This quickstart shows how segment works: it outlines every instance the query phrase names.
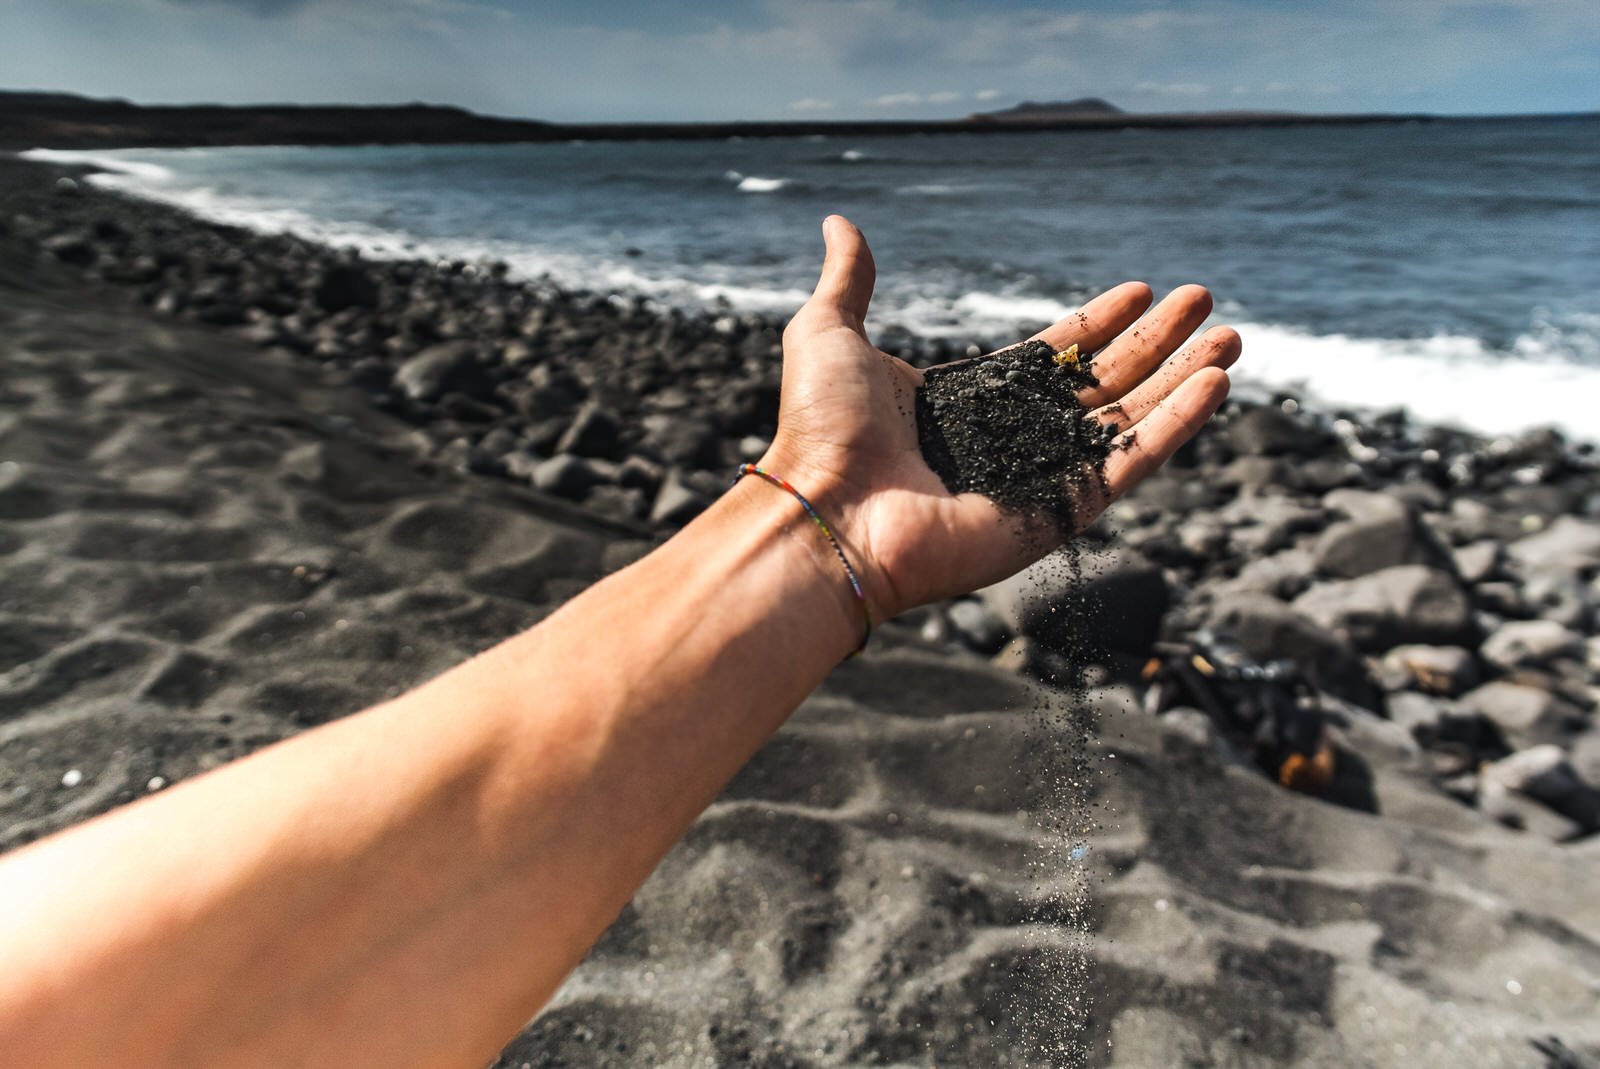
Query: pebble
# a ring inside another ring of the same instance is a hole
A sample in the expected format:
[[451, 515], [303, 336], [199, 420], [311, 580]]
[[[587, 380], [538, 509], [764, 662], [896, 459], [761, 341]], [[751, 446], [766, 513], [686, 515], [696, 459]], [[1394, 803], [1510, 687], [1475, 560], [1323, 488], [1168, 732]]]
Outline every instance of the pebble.
[[1582, 658], [1584, 654], [1584, 638], [1553, 620], [1538, 619], [1508, 622], [1499, 627], [1482, 644], [1480, 651], [1485, 660], [1505, 670], [1513, 670], [1525, 667], [1545, 667], [1558, 658]]
[[1471, 652], [1461, 647], [1420, 645], [1405, 645], [1390, 650], [1383, 658], [1384, 667], [1400, 670], [1420, 689], [1428, 693], [1451, 696], [1458, 695], [1478, 682], [1479, 674], [1477, 663]]
[[969, 599], [955, 601], [948, 609], [945, 615], [958, 638], [972, 649], [985, 654], [997, 654], [1011, 635], [1005, 623], [981, 601]]

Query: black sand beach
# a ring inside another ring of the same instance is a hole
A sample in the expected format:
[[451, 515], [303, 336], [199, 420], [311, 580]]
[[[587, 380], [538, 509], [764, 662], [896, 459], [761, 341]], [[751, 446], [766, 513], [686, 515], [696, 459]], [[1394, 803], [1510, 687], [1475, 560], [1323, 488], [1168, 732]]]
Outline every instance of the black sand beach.
[[[884, 626], [865, 656], [841, 666], [696, 825], [546, 1012], [506, 1049], [503, 1066], [1045, 1066], [1069, 1063], [1041, 1048], [1073, 1045], [1090, 1065], [1577, 1066], [1600, 1064], [1600, 732], [1594, 724], [1600, 668], [1600, 475], [1593, 454], [1546, 433], [1499, 441], [1280, 399], [1230, 405], [1212, 429], [1087, 536], [1093, 592], [1124, 607], [1093, 622], [1108, 651], [1084, 699], [1096, 717], [1086, 798], [1096, 829], [1076, 860], [1055, 823], [1073, 792], [1049, 757], [1083, 723], [1043, 681], [1058, 668], [1034, 581], [1013, 582]], [[758, 455], [774, 428], [780, 325], [730, 314], [699, 318], [508, 279], [492, 265], [371, 264], [294, 239], [255, 236], [61, 182], [69, 171], [0, 159], [0, 846], [9, 849], [409, 687], [540, 618], [591, 581], [635, 558], [721, 491], [734, 463]], [[1314, 684], [1341, 753], [1333, 798], [1293, 793], [1268, 779], [1197, 709], [1143, 712], [1138, 671], [1158, 641], [1183, 641], [1204, 625], [1231, 629], [1257, 658], [1292, 657]], [[1081, 901], [1093, 936], [1081, 984], [1071, 973]]]

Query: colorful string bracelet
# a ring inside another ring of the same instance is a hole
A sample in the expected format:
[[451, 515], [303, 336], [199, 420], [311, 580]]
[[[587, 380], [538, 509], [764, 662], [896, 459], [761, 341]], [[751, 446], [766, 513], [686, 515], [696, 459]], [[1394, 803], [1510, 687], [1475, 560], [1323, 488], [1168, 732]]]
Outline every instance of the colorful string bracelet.
[[863, 587], [856, 572], [848, 560], [837, 538], [806, 497], [788, 481], [754, 464], [747, 463], [739, 466], [733, 481], [735, 485], [744, 476], [753, 474], [792, 495], [799, 503], [827, 540], [843, 566], [854, 594], [861, 606], [865, 625], [865, 632], [859, 644], [847, 657], [853, 657], [864, 651], [872, 632], [872, 622]]

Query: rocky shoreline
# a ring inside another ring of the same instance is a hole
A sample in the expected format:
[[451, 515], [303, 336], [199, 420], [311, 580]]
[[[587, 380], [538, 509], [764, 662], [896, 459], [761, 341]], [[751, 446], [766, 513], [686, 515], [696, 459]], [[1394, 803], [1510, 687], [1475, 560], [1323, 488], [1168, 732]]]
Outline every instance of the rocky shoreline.
[[[1440, 791], [1510, 826], [1565, 843], [1600, 831], [1600, 637], [1600, 458], [1547, 430], [1499, 440], [1410, 423], [1403, 413], [1320, 412], [1283, 395], [1264, 402], [1232, 401], [1207, 433], [1111, 513], [1086, 541], [1105, 546], [1087, 584], [1109, 609], [1096, 625], [1110, 650], [1109, 678], [1130, 679], [1158, 643], [1187, 643], [1200, 628], [1232, 634], [1258, 662], [1290, 659], [1308, 677], [1345, 753], [1395, 746]], [[568, 502], [634, 536], [660, 535], [687, 521], [721, 492], [734, 465], [760, 456], [775, 429], [782, 323], [730, 312], [689, 314], [621, 296], [569, 293], [548, 282], [513, 280], [503, 264], [370, 261], [293, 237], [260, 235], [94, 190], [67, 170], [12, 161], [0, 198], [0, 238], [122, 288], [157, 313], [220, 327], [264, 348], [287, 350], [332, 370], [412, 426], [421, 463], [506, 478]], [[1044, 571], [908, 617], [927, 640], [952, 642], [1043, 677], [1061, 668], [1029, 599], [1053, 582]], [[964, 355], [947, 344], [912, 342], [898, 353], [924, 366]]]
[[[1282, 397], [1231, 405], [1194, 446], [1081, 540], [1088, 582], [1072, 587], [1058, 564], [877, 628], [869, 650], [839, 667], [702, 816], [547, 1009], [507, 1049], [496, 1065], [856, 1067], [1129, 1065], [1581, 1067], [1600, 1063], [1600, 911], [1591, 892], [1599, 839], [1592, 828], [1595, 473], [1592, 453], [1539, 433], [1504, 443], [1307, 407]], [[407, 689], [544, 617], [587, 584], [638, 556], [725, 487], [731, 465], [766, 444], [777, 392], [779, 325], [723, 312], [694, 317], [508, 278], [491, 265], [367, 263], [299, 240], [252, 235], [57, 179], [80, 173], [0, 158], [0, 852]], [[1208, 628], [1230, 627], [1258, 663], [1288, 657], [1338, 748], [1340, 775], [1315, 799], [1284, 789], [1228, 721], [1276, 671], [1247, 665], [1211, 695], [1164, 701], [1140, 676], [1151, 656], [1175, 674], [1228, 658], [1202, 642]], [[1105, 649], [1070, 699], [1028, 678], [1063, 678], [1062, 614]], [[1082, 615], [1084, 586], [1123, 611]], [[961, 355], [932, 345], [915, 360]]]

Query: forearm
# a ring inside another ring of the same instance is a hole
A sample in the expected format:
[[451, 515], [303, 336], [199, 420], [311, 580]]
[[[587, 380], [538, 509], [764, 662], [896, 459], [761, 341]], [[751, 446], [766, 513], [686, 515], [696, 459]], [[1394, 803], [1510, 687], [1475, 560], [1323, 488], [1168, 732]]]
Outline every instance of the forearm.
[[[0, 861], [0, 1066], [481, 1065], [548, 996], [702, 807], [861, 634], [862, 619], [832, 552], [788, 494], [748, 480], [656, 554], [577, 599], [545, 623], [403, 698], [314, 732]], [[878, 614], [971, 588], [1023, 567], [1047, 548], [978, 494], [952, 494], [922, 460], [912, 402], [922, 374], [868, 344], [863, 329], [875, 268], [858, 231], [836, 216], [824, 224], [830, 251], [815, 295], [788, 325], [775, 463], [819, 499], [837, 524]], [[1223, 330], [1174, 355], [1211, 306], [1198, 286], [1177, 291], [1142, 320], [1149, 289], [1133, 283], [1110, 292], [1038, 335], [1055, 349], [1094, 350], [1095, 383], [1077, 401], [1115, 431], [1101, 489], [1082, 520], [1167, 458], [1222, 401], [1238, 336]]]
[[571, 602], [548, 621], [392, 703], [336, 723], [22, 852], [0, 866], [0, 1063], [77, 1064], [114, 1057], [118, 1064], [482, 1064], [553, 990], [696, 814], [857, 638], [860, 620], [824, 543], [785, 494], [749, 481], [658, 552]]

